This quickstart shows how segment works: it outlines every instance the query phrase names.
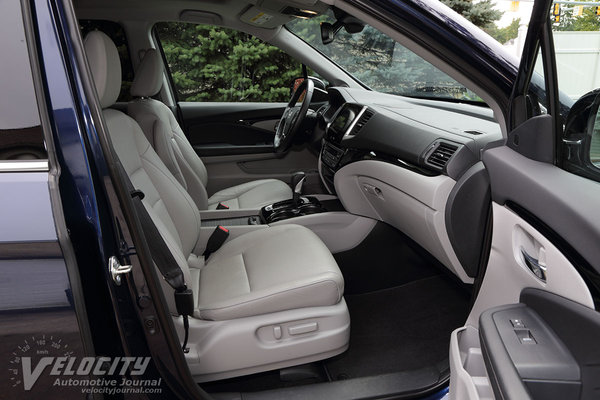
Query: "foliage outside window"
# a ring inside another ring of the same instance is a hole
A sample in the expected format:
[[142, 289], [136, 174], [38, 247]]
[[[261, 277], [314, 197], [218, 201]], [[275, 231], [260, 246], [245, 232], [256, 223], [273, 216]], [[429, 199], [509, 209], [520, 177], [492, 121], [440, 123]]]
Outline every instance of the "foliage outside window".
[[229, 29], [212, 26], [187, 23], [158, 23], [155, 27], [167, 60], [179, 101], [212, 102], [285, 102], [289, 100], [291, 85], [294, 79], [302, 75], [301, 64], [277, 48], [249, 34]]

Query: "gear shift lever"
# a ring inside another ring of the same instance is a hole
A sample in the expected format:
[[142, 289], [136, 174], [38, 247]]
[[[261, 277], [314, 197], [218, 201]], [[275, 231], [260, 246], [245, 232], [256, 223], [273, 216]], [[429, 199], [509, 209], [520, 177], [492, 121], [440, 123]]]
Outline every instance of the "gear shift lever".
[[300, 203], [300, 198], [302, 191], [302, 187], [305, 180], [306, 176], [304, 172], [297, 172], [292, 176], [292, 180], [293, 198], [292, 197], [293, 206], [297, 208]]

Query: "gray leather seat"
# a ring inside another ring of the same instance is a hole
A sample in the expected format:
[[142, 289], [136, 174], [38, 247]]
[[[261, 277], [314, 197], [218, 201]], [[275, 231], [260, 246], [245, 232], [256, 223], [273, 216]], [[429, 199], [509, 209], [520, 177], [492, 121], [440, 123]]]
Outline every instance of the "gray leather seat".
[[292, 198], [291, 188], [282, 181], [274, 179], [266, 179], [256, 180], [219, 191], [214, 194], [209, 198], [206, 189], [208, 181], [207, 169], [186, 137], [170, 109], [164, 103], [150, 98], [160, 91], [163, 81], [163, 61], [155, 49], [147, 50], [137, 71], [130, 91], [135, 100], [129, 103], [128, 112], [139, 124], [147, 138], [167, 167], [194, 200], [200, 210], [215, 209], [220, 202], [232, 209], [257, 209], [269, 204]]
[[[343, 296], [343, 277], [332, 255], [320, 239], [307, 228], [292, 224], [275, 227], [262, 226], [229, 240], [206, 260], [202, 257], [210, 231], [201, 230], [201, 220], [198, 208], [186, 190], [167, 168], [150, 144], [135, 120], [121, 112], [110, 108], [117, 99], [121, 83], [121, 67], [116, 47], [105, 34], [95, 31], [86, 36], [84, 43], [108, 131], [114, 148], [134, 187], [144, 192], [143, 203], [184, 272], [186, 283], [193, 291], [196, 304], [194, 316], [190, 322], [190, 353], [186, 355], [193, 375], [200, 381], [234, 376], [316, 360], [338, 354], [347, 348], [349, 336], [349, 315]], [[173, 290], [164, 282], [165, 296], [174, 315]]]

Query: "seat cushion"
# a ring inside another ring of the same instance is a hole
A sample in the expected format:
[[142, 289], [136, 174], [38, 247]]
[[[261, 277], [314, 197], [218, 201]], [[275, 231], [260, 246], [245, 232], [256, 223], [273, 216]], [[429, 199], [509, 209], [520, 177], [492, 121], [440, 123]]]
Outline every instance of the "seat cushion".
[[326, 306], [337, 304], [342, 298], [344, 286], [343, 276], [330, 252], [320, 239], [310, 230], [302, 226], [289, 224], [253, 231], [238, 237], [228, 242], [209, 258], [205, 266], [201, 269], [199, 279], [199, 303], [194, 317], [210, 320], [226, 320], [307, 307]]
[[227, 188], [216, 193], [208, 199], [208, 209], [216, 209], [219, 202], [227, 206], [231, 209], [257, 209], [270, 204], [280, 201], [287, 200], [292, 198], [292, 191], [290, 187], [282, 181], [274, 179], [262, 179]]

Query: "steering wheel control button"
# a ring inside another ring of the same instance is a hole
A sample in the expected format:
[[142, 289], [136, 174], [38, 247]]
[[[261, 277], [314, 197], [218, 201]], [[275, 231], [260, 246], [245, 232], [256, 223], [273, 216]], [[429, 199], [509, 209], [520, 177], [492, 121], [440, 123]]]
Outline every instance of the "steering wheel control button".
[[522, 329], [527, 328], [521, 319], [511, 319], [510, 321], [514, 329]]

